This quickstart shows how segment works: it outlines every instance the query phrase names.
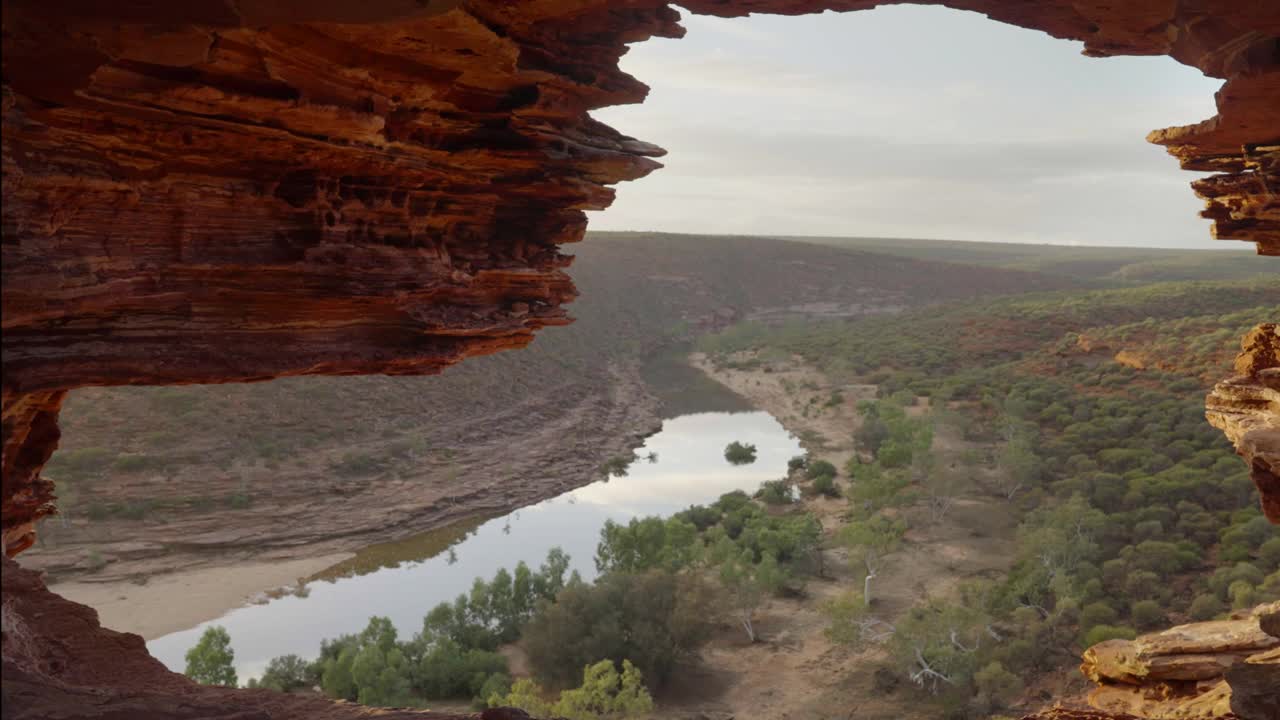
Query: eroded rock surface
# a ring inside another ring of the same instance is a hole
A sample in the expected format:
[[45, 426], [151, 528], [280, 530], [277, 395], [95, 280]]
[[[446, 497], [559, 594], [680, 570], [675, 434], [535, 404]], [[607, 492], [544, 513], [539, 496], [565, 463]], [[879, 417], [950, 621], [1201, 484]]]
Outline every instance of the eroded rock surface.
[[[82, 0], [17, 0], [5, 6], [3, 51], [5, 539], [10, 554], [30, 545], [29, 522], [52, 511], [53, 490], [37, 476], [57, 437], [46, 426], [56, 414], [56, 392], [85, 385], [250, 381], [295, 374], [432, 373], [464, 357], [524, 346], [542, 326], [567, 322], [562, 305], [576, 295], [559, 245], [581, 239], [587, 210], [609, 205], [613, 183], [640, 177], [658, 167], [659, 148], [618, 133], [588, 117], [593, 108], [642, 101], [648, 88], [617, 68], [627, 43], [684, 33], [670, 4], [653, 0], [278, 2], [93, 3]], [[1214, 119], [1151, 134], [1188, 168], [1221, 173], [1195, 183], [1219, 236], [1256, 241], [1261, 252], [1280, 253], [1280, 200], [1266, 188], [1279, 186], [1280, 10], [1271, 4], [1210, 0], [1195, 3], [945, 0], [939, 3], [1085, 43], [1087, 55], [1166, 54], [1225, 80]], [[732, 16], [754, 12], [798, 13], [873, 8], [872, 0], [689, 0], [692, 12]], [[45, 431], [28, 432], [36, 417]]]
[[1280, 635], [1270, 633], [1280, 621], [1280, 603], [1270, 603], [1223, 620], [1187, 624], [1128, 640], [1110, 640], [1091, 647], [1085, 653], [1081, 671], [1100, 686], [1089, 695], [1089, 703], [1101, 711], [1156, 719], [1217, 718], [1241, 718], [1245, 720], [1271, 720], [1280, 708]]
[[[460, 0], [96, 2], [85, 0], [14, 0], [5, 4], [3, 47], [3, 445], [2, 530], [7, 555], [30, 546], [34, 521], [55, 511], [53, 486], [39, 472], [57, 443], [56, 417], [63, 391], [86, 385], [246, 382], [297, 374], [431, 373], [468, 356], [522, 347], [540, 327], [568, 322], [562, 305], [576, 295], [559, 245], [581, 239], [587, 210], [609, 205], [613, 183], [645, 176], [663, 151], [591, 120], [590, 109], [643, 100], [645, 86], [616, 67], [629, 42], [682, 34], [675, 9], [659, 0]], [[1219, 237], [1254, 241], [1263, 254], [1280, 254], [1280, 6], [1266, 2], [943, 0], [937, 3], [1084, 42], [1087, 55], [1166, 54], [1226, 81], [1217, 95], [1218, 114], [1201, 123], [1151, 133], [1188, 169], [1218, 173], [1193, 184]], [[92, 612], [48, 593], [33, 575], [4, 562], [4, 693], [6, 717], [348, 717], [375, 712], [316, 700], [195, 687], [148, 658], [139, 640], [100, 629]], [[1222, 417], [1262, 487], [1276, 487], [1274, 456], [1240, 417], [1253, 413], [1276, 388], [1262, 370], [1222, 392]], [[884, 3], [877, 0], [684, 0], [691, 11], [728, 16], [866, 9]]]
[[272, 718], [313, 718], [317, 720], [342, 720], [374, 717], [390, 720], [477, 720], [480, 715], [456, 715], [418, 711], [378, 709], [329, 700], [317, 694], [288, 694], [265, 690], [241, 690], [201, 685], [171, 671], [147, 654], [142, 637], [101, 628], [95, 611], [49, 592], [37, 574], [1, 557], [3, 578], [0, 593], [0, 617], [3, 621], [2, 659], [3, 677], [0, 694], [6, 720], [125, 718], [136, 720], [163, 718], [213, 720], [266, 720]]
[[1217, 384], [1206, 399], [1207, 418], [1212, 425], [1222, 430], [1248, 465], [1251, 476], [1260, 493], [1263, 511], [1272, 522], [1280, 523], [1280, 325], [1271, 323], [1258, 326], [1243, 339], [1241, 352], [1236, 358], [1235, 369], [1238, 375]]

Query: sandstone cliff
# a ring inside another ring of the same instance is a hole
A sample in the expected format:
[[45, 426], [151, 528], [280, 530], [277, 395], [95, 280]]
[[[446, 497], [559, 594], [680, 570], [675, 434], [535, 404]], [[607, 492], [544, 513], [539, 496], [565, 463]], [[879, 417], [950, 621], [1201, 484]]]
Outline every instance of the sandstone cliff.
[[[55, 511], [54, 487], [39, 472], [58, 443], [57, 414], [66, 389], [88, 385], [246, 382], [300, 374], [431, 373], [466, 357], [524, 346], [539, 327], [567, 322], [563, 307], [576, 293], [559, 246], [582, 238], [585, 210], [608, 206], [613, 184], [657, 169], [661, 150], [591, 120], [590, 109], [643, 100], [645, 86], [616, 67], [629, 42], [682, 34], [676, 11], [660, 0], [373, 0], [369, 2], [196, 0], [178, 3], [17, 0], [5, 4], [3, 48], [3, 477], [0, 520], [7, 555], [30, 547], [35, 519]], [[1193, 183], [1218, 236], [1257, 242], [1260, 253], [1280, 254], [1280, 8], [1269, 2], [943, 0], [937, 3], [1084, 42], [1087, 55], [1166, 54], [1224, 80], [1213, 119], [1151, 133], [1186, 169], [1217, 173]], [[196, 688], [149, 665], [140, 645], [98, 629], [90, 612], [55, 598], [6, 561], [4, 665], [6, 712], [33, 717], [70, 711], [101, 716], [229, 716], [366, 714], [359, 708], [274, 709], [262, 695]], [[729, 16], [755, 12], [800, 13], [871, 8], [876, 0], [685, 0], [691, 11]], [[1274, 456], [1243, 423], [1223, 415], [1263, 487], [1275, 487]], [[1223, 391], [1254, 410], [1259, 402], [1244, 383]], [[1276, 389], [1253, 371], [1254, 384]]]
[[1260, 492], [1263, 511], [1272, 522], [1280, 523], [1280, 325], [1272, 323], [1258, 326], [1243, 339], [1243, 348], [1235, 363], [1237, 376], [1217, 384], [1206, 399], [1207, 417], [1210, 423], [1223, 431], [1250, 468], [1251, 477]]
[[[64, 389], [87, 385], [251, 381], [296, 374], [432, 373], [467, 356], [524, 346], [538, 328], [567, 321], [562, 305], [576, 295], [560, 245], [581, 239], [587, 210], [608, 206], [613, 184], [657, 169], [661, 149], [621, 134], [589, 118], [593, 108], [642, 101], [647, 87], [617, 68], [627, 43], [683, 33], [676, 10], [657, 0], [544, 0], [524, 3], [388, 0], [361, 4], [197, 1], [160, 9], [149, 3], [16, 0], [6, 6], [3, 68], [4, 540], [11, 555], [30, 545], [31, 520], [53, 512], [53, 489], [38, 473], [57, 441], [56, 416]], [[1214, 119], [1152, 133], [1188, 169], [1220, 173], [1195, 183], [1218, 235], [1256, 241], [1262, 253], [1280, 253], [1280, 201], [1266, 188], [1279, 186], [1280, 11], [1270, 4], [1211, 0], [1196, 3], [946, 0], [939, 3], [1084, 43], [1087, 55], [1166, 54], [1225, 80]], [[874, 7], [872, 0], [689, 0], [691, 11], [729, 16], [752, 12], [801, 13]]]

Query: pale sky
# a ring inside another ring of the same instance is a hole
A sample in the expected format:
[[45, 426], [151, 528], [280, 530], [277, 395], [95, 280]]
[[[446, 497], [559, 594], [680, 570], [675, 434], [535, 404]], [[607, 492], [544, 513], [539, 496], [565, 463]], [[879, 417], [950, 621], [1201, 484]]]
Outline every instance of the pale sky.
[[724, 19], [683, 14], [688, 33], [682, 40], [655, 39], [632, 46], [621, 67], [653, 88], [645, 104], [602, 109], [593, 115], [622, 132], [667, 148], [666, 167], [639, 181], [619, 184], [615, 205], [591, 216], [591, 229], [728, 234], [838, 235], [1079, 244], [1248, 249], [1247, 244], [1213, 241], [1188, 183], [1199, 175], [1179, 170], [1176, 160], [1143, 138], [1152, 129], [1201, 121], [1214, 114], [1213, 93], [1222, 83], [1165, 57], [1086, 58], [1080, 44], [992, 21], [978, 14], [933, 7], [905, 6], [842, 14]]

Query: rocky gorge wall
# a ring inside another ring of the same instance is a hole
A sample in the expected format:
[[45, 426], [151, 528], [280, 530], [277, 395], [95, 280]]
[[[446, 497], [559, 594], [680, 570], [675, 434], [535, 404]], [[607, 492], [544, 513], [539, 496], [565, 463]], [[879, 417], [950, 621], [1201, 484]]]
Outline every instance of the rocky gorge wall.
[[[470, 356], [525, 346], [539, 328], [569, 322], [563, 306], [577, 295], [560, 245], [582, 239], [586, 210], [606, 208], [618, 181], [637, 179], [656, 169], [663, 150], [598, 123], [587, 114], [594, 108], [642, 101], [648, 88], [617, 67], [628, 43], [683, 34], [675, 9], [658, 0], [531, 0], [519, 3], [451, 0], [272, 0], [96, 3], [85, 0], [13, 0], [4, 6], [3, 29], [3, 452], [0, 527], [9, 557], [32, 545], [36, 520], [56, 511], [55, 485], [39, 474], [58, 442], [57, 413], [67, 390], [92, 385], [249, 382], [300, 374], [430, 374]], [[1266, 0], [1043, 0], [946, 0], [934, 4], [981, 12], [996, 20], [1082, 41], [1089, 56], [1166, 54], [1226, 82], [1216, 96], [1218, 113], [1200, 124], [1154, 131], [1147, 139], [1165, 146], [1185, 169], [1215, 173], [1191, 183], [1218, 238], [1254, 241], [1262, 254], [1280, 254], [1280, 10]], [[1239, 445], [1276, 519], [1276, 417], [1272, 365], [1250, 367], [1243, 382], [1221, 387], [1216, 418]], [[5, 562], [5, 700], [17, 686], [90, 687], [106, 708], [120, 679], [72, 668], [80, 659], [40, 660], [38, 634], [14, 633], [24, 594], [39, 591]], [[881, 3], [861, 0], [685, 0], [689, 11], [723, 16], [867, 9]], [[97, 633], [85, 619], [66, 625]]]
[[[88, 385], [243, 382], [297, 374], [432, 373], [467, 356], [524, 346], [539, 327], [568, 322], [563, 305], [576, 295], [560, 245], [581, 239], [587, 210], [607, 207], [614, 183], [651, 173], [663, 151], [591, 120], [592, 108], [642, 101], [648, 88], [617, 68], [628, 43], [683, 34], [675, 9], [654, 0], [543, 0], [519, 3], [386, 0], [367, 3], [199, 0], [159, 8], [150, 3], [16, 0], [5, 5], [3, 84], [4, 442], [3, 531], [8, 554], [30, 546], [32, 521], [53, 511], [53, 488], [38, 475], [57, 441], [56, 417], [64, 389]], [[1087, 55], [1166, 54], [1226, 81], [1217, 96], [1218, 115], [1201, 123], [1151, 133], [1188, 169], [1219, 173], [1193, 183], [1218, 236], [1254, 241], [1262, 253], [1280, 253], [1280, 152], [1280, 12], [1269, 2], [1135, 0], [1119, 3], [950, 0], [939, 3], [1085, 43]], [[753, 12], [798, 13], [872, 8], [868, 0], [689, 0], [691, 12], [731, 16]]]

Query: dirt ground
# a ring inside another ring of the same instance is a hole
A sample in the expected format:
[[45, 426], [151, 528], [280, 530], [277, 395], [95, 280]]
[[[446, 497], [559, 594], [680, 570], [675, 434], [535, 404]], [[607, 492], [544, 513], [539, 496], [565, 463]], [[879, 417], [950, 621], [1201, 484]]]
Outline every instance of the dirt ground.
[[[756, 624], [763, 640], [751, 645], [740, 628], [726, 626], [703, 651], [699, 663], [685, 672], [658, 698], [664, 716], [746, 720], [934, 718], [937, 711], [907, 685], [885, 695], [873, 689], [873, 672], [885, 662], [880, 647], [855, 648], [830, 642], [823, 633], [828, 623], [821, 606], [860, 584], [842, 549], [830, 549], [826, 557], [830, 579], [810, 579], [801, 598], [772, 598], [761, 610]], [[999, 573], [1011, 564], [1016, 520], [1004, 502], [978, 493], [962, 496], [940, 523], [930, 523], [924, 508], [907, 508], [911, 526], [905, 544], [876, 579], [874, 589], [880, 613], [890, 622], [924, 597], [949, 594], [962, 580]], [[746, 370], [718, 369], [706, 358], [695, 354], [692, 364], [770, 413], [799, 438], [814, 457], [830, 461], [841, 469], [854, 452], [852, 435], [858, 424], [857, 401], [875, 397], [874, 385], [837, 386], [796, 359]], [[804, 499], [805, 509], [816, 514], [830, 534], [843, 523], [846, 501], [819, 497]], [[943, 451], [959, 451], [969, 444], [942, 429], [935, 443]], [[832, 407], [823, 407], [834, 390], [840, 390], [844, 402]]]
[[54, 586], [57, 593], [95, 608], [104, 626], [138, 634], [148, 641], [216, 618], [269, 589], [288, 585], [349, 558], [349, 552], [274, 562], [250, 562], [231, 567], [207, 567], [196, 570], [167, 573], [140, 583], [67, 582]]

